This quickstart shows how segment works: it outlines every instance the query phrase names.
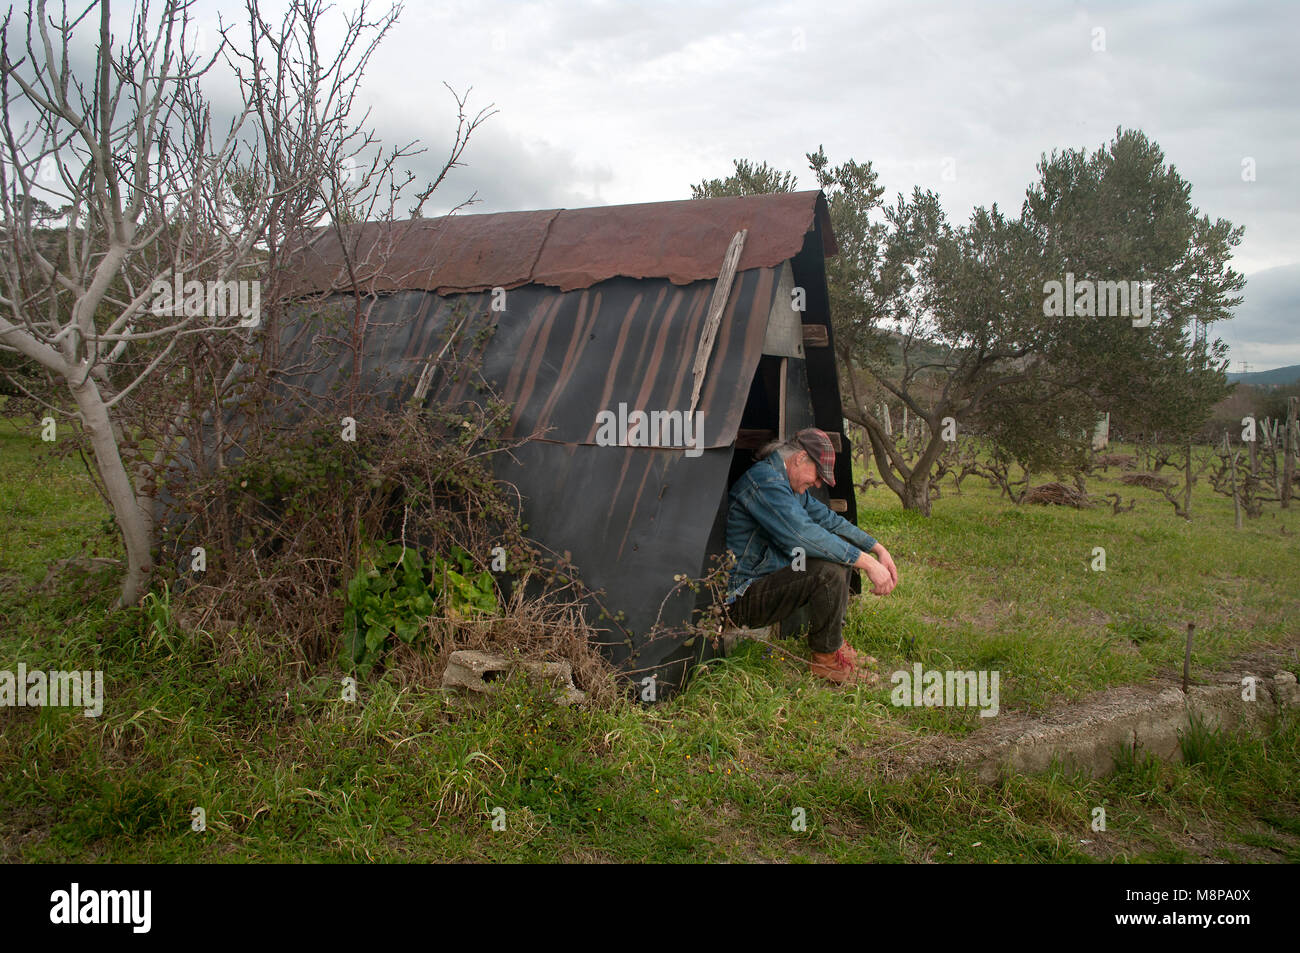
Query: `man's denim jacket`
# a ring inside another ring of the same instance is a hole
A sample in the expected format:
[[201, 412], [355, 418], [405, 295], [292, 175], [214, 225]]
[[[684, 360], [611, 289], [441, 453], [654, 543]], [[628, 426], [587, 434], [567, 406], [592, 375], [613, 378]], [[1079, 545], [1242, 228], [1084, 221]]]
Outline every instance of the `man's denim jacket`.
[[862, 551], [870, 551], [876, 543], [875, 539], [831, 510], [808, 491], [796, 497], [790, 484], [785, 466], [778, 453], [772, 453], [749, 469], [731, 488], [726, 533], [726, 545], [737, 561], [730, 577], [726, 601], [730, 603], [740, 596], [755, 579], [791, 565], [794, 547], [802, 547], [808, 558], [817, 558], [846, 565], [854, 563]]

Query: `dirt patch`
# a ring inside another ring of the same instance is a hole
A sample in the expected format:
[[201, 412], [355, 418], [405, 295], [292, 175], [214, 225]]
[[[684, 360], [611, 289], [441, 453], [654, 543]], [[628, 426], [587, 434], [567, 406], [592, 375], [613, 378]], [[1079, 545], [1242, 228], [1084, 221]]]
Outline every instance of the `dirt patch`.
[[1091, 634], [1107, 634], [1106, 626], [1111, 622], [1111, 616], [1105, 612], [1094, 608], [1081, 613], [1072, 613], [1068, 619], [1069, 623]]
[[968, 624], [972, 627], [985, 632], [993, 632], [1005, 629], [1007, 613], [1015, 607], [1015, 602], [1002, 602], [995, 600], [987, 600], [975, 613], [952, 616], [937, 617], [922, 613], [918, 615], [927, 625], [944, 628], [960, 624]]
[[1101, 863], [1121, 861], [1152, 850], [1152, 838], [1163, 839], [1190, 855], [1199, 863], [1282, 863], [1291, 860], [1286, 849], [1242, 842], [1241, 837], [1275, 838], [1294, 850], [1297, 839], [1257, 824], [1250, 829], [1227, 832], [1199, 820], [1180, 823], [1168, 818], [1155, 817], [1151, 831], [1126, 835], [1115, 830], [1092, 834], [1080, 841], [1079, 850]]

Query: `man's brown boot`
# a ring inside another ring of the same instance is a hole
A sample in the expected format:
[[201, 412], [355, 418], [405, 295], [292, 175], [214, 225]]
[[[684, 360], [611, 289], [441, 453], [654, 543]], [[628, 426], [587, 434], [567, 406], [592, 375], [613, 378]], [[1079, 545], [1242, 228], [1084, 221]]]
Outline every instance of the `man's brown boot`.
[[824, 653], [812, 652], [809, 667], [813, 674], [838, 684], [860, 684], [873, 685], [879, 682], [879, 677], [874, 673], [860, 670], [844, 651], [843, 645], [835, 653]]
[[878, 660], [874, 657], [856, 652], [847, 642], [844, 642], [838, 651], [843, 653], [846, 658], [858, 668], [872, 670], [878, 664]]

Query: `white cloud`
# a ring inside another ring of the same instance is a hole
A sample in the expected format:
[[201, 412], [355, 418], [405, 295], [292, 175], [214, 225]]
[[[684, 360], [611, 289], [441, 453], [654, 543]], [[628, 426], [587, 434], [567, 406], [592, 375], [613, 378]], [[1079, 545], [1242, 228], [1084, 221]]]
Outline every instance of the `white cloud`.
[[[1300, 261], [1295, 227], [1300, 203], [1300, 118], [1293, 103], [1300, 73], [1293, 38], [1300, 29], [1300, 5], [1281, 1], [1245, 7], [1227, 2], [982, 2], [865, 3], [848, 0], [812, 5], [777, 0], [697, 2], [455, 0], [412, 4], [369, 66], [362, 101], [387, 142], [422, 139], [432, 147], [415, 165], [425, 176], [436, 168], [452, 119], [443, 80], [502, 110], [480, 132], [428, 210], [431, 215], [477, 189], [481, 211], [685, 199], [693, 182], [728, 174], [733, 158], [744, 157], [796, 172], [802, 188], [813, 187], [803, 154], [823, 143], [831, 160], [873, 161], [889, 198], [918, 186], [939, 191], [951, 221], [963, 222], [977, 204], [1017, 211], [1042, 155], [1058, 148], [1100, 148], [1122, 124], [1151, 136], [1193, 188], [1192, 201], [1205, 214], [1246, 226], [1234, 267], [1251, 274]], [[196, 11], [201, 22], [238, 19], [236, 3], [204, 0]], [[1245, 309], [1234, 327], [1242, 348], [1255, 347], [1251, 324], [1264, 316]], [[1241, 161], [1249, 155], [1257, 165], [1255, 182], [1242, 181]], [[1105, 51], [1092, 49], [1097, 28], [1105, 30]], [[956, 177], [945, 181], [943, 160], [951, 158]], [[1290, 346], [1260, 337], [1260, 348]]]

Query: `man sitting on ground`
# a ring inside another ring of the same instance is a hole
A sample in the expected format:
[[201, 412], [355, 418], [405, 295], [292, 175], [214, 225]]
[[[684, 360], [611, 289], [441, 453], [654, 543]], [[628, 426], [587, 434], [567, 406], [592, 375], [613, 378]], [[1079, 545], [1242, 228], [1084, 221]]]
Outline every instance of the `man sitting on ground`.
[[729, 578], [726, 606], [729, 619], [737, 626], [757, 628], [781, 621], [805, 606], [809, 609], [808, 642], [812, 653], [811, 672], [839, 684], [878, 681], [877, 675], [861, 669], [865, 660], [843, 641], [842, 628], [849, 597], [849, 573], [855, 568], [866, 572], [876, 595], [887, 595], [899, 582], [894, 561], [884, 546], [807, 492], [811, 487], [834, 486], [834, 449], [826, 432], [809, 427], [788, 441], [769, 444], [759, 452], [757, 461], [731, 488], [725, 542], [737, 561]]

